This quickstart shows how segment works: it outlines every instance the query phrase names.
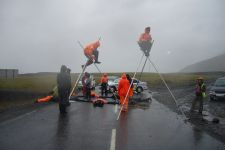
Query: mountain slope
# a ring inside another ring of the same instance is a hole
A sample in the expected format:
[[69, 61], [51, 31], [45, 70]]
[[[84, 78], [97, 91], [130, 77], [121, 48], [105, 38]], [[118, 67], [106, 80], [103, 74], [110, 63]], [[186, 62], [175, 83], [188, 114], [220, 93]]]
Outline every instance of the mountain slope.
[[225, 54], [224, 54], [222, 55], [221, 55], [205, 60], [199, 62], [188, 66], [182, 69], [180, 72], [208, 72], [221, 71], [225, 71]]

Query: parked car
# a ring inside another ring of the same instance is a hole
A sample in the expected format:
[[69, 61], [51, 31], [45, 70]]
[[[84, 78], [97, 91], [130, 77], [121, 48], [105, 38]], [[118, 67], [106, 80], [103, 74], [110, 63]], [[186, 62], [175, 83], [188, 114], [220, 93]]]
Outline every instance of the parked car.
[[225, 99], [225, 77], [221, 77], [223, 78], [218, 78], [212, 86], [209, 93], [210, 97], [210, 100]]
[[[143, 82], [137, 79], [133, 78], [133, 80], [134, 90], [138, 93], [144, 92], [143, 91], [148, 89], [147, 84], [146, 82]], [[112, 92], [114, 92], [118, 90], [118, 86], [119, 82], [121, 79], [122, 78], [118, 78], [112, 81], [108, 82], [109, 87]]]

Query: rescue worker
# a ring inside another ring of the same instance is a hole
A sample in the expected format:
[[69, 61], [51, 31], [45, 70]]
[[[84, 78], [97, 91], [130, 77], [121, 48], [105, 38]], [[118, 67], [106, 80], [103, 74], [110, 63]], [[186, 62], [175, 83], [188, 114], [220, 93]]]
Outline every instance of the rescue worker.
[[108, 77], [106, 73], [105, 73], [101, 79], [101, 93], [102, 97], [104, 93], [107, 98], [108, 94]]
[[[88, 60], [86, 64], [86, 67], [90, 65], [94, 62], [95, 63], [99, 63], [97, 64], [102, 63], [98, 61], [99, 50], [98, 52], [97, 48], [101, 45], [100, 44], [99, 40], [95, 42], [88, 45], [84, 48], [84, 52], [85, 56], [89, 59]], [[82, 65], [82, 69], [84, 66], [85, 65]]]
[[71, 85], [69, 77], [67, 71], [67, 67], [64, 65], [62, 65], [60, 71], [60, 72], [57, 76], [57, 83], [59, 98], [59, 109], [61, 114], [67, 113], [66, 112], [66, 108], [68, 105], [69, 101], [68, 97], [69, 99], [68, 89], [69, 89]]
[[195, 89], [195, 94], [196, 96], [192, 103], [192, 105], [190, 111], [192, 113], [194, 111], [196, 103], [198, 102], [199, 104], [199, 114], [203, 115], [202, 114], [203, 108], [203, 101], [206, 96], [206, 87], [205, 85], [202, 77], [198, 77], [200, 78], [197, 78], [197, 83]]
[[87, 100], [89, 100], [90, 102], [91, 98], [91, 91], [92, 85], [92, 81], [90, 77], [90, 76], [89, 72], [86, 76], [85, 87], [86, 85], [86, 96]]
[[145, 32], [141, 34], [140, 38], [139, 39], [138, 43], [141, 49], [145, 54], [145, 56], [147, 56], [148, 58], [149, 54], [152, 44], [151, 41], [152, 43], [152, 38], [150, 34], [150, 27], [146, 27], [145, 30]]
[[[123, 108], [122, 111], [128, 111], [128, 108], [129, 98], [131, 95], [131, 91], [129, 89], [130, 86], [129, 80], [128, 82], [125, 72], [124, 74], [123, 72], [122, 78], [119, 83], [118, 88], [118, 93], [120, 97], [120, 103]], [[128, 95], [127, 94], [127, 93], [128, 92]], [[127, 97], [125, 96], [127, 95]], [[128, 91], [129, 90], [129, 91], [129, 93]]]

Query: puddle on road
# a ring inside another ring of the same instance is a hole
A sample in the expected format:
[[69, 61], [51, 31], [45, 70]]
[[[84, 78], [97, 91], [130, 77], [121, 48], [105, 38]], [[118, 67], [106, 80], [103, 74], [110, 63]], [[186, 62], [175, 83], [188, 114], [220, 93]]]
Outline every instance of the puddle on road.
[[147, 91], [145, 92], [143, 92], [139, 94], [135, 94], [132, 99], [131, 99], [129, 104], [129, 108], [136, 108], [146, 110], [144, 109], [149, 109], [151, 105], [152, 99], [152, 94], [151, 94]]
[[[158, 102], [154, 99], [148, 103], [143, 102], [130, 106], [131, 108], [128, 114], [122, 114], [118, 126], [118, 140], [117, 144], [119, 148], [123, 149], [149, 149], [150, 146], [153, 149], [165, 149], [169, 150], [176, 149], [203, 149], [207, 150], [214, 149], [224, 149], [225, 145], [221, 142], [207, 134], [202, 130], [188, 123], [185, 123], [180, 115], [177, 115], [177, 113], [173, 112], [168, 108]], [[146, 108], [146, 110], [142, 111], [143, 108]], [[131, 130], [133, 132], [127, 132]]]

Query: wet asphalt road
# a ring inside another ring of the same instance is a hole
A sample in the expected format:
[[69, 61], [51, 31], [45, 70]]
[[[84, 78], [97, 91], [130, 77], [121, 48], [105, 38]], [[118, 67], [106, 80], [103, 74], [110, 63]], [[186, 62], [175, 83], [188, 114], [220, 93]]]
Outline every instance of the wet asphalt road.
[[106, 105], [102, 108], [94, 108], [91, 103], [77, 102], [72, 103], [68, 111], [68, 114], [64, 116], [60, 115], [59, 116], [58, 105], [54, 104], [46, 106], [10, 120], [5, 121], [0, 123], [0, 150], [76, 150], [108, 150], [112, 149], [123, 150], [172, 150], [176, 149], [189, 150], [220, 150], [225, 149], [225, 144], [218, 141], [204, 132], [195, 128], [189, 124], [185, 124], [180, 116], [177, 117], [177, 114], [171, 111], [163, 105], [154, 100], [153, 100], [148, 109], [142, 109], [142, 107], [134, 107], [130, 108], [128, 113], [123, 113], [118, 121], [116, 121], [117, 115], [118, 113], [116, 105]]

